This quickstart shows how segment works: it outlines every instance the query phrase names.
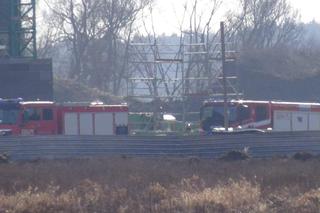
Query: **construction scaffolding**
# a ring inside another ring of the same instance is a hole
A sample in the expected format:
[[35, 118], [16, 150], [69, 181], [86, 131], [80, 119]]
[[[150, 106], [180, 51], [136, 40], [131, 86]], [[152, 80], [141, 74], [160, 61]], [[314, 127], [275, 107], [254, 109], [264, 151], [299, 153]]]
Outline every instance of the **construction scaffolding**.
[[1, 54], [6, 56], [13, 57], [30, 57], [37, 58], [36, 43], [36, 17], [35, 0], [0, 0], [0, 48]]
[[[153, 112], [155, 115], [161, 111], [161, 106], [157, 105], [162, 101], [180, 101], [182, 105], [182, 121], [186, 122], [186, 115], [188, 112], [187, 101], [195, 97], [219, 99], [223, 99], [223, 83], [222, 68], [221, 43], [210, 43], [204, 40], [202, 35], [200, 39], [192, 39], [190, 34], [185, 33], [179, 40], [171, 41], [165, 41], [158, 39], [148, 40], [148, 42], [132, 42], [130, 45], [130, 56], [132, 56], [130, 62], [132, 70], [132, 77], [128, 79], [127, 86], [127, 93], [128, 97], [136, 98], [142, 101], [150, 101], [154, 103], [154, 107]], [[228, 97], [233, 99], [237, 99], [242, 95], [238, 89], [237, 80], [238, 80], [235, 66], [236, 52], [230, 50], [227, 45], [225, 66], [226, 74], [226, 85]]]

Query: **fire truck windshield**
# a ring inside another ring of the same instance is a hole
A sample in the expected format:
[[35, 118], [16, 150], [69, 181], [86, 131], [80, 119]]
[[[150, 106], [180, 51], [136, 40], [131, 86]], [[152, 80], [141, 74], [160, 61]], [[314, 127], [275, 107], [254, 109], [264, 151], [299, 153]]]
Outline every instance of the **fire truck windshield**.
[[[211, 127], [220, 127], [224, 126], [224, 107], [219, 105], [215, 106], [206, 106], [202, 108], [201, 115], [201, 120], [202, 126], [204, 130], [209, 131]], [[228, 118], [230, 123], [235, 122], [237, 119], [237, 109], [235, 106], [232, 106], [228, 107]]]
[[0, 107], [0, 124], [4, 124], [9, 125], [16, 124], [18, 119], [19, 111], [18, 109], [11, 109], [5, 108], [7, 109], [1, 109]]

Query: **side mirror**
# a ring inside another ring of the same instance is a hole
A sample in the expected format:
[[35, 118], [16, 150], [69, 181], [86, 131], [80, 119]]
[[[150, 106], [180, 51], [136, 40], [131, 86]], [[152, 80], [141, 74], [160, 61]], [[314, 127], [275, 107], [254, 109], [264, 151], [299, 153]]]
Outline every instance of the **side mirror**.
[[243, 109], [246, 109], [250, 106], [242, 104], [241, 104], [239, 107]]

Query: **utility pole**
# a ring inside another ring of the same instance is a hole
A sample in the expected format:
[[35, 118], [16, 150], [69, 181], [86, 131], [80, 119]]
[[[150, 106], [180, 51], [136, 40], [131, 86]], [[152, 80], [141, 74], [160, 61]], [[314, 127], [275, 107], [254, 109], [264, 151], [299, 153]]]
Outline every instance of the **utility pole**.
[[224, 125], [225, 131], [228, 131], [229, 124], [228, 111], [228, 101], [227, 92], [226, 77], [225, 66], [226, 62], [225, 51], [225, 37], [224, 22], [220, 22], [221, 38], [221, 53], [222, 65], [223, 83], [223, 87], [224, 105]]

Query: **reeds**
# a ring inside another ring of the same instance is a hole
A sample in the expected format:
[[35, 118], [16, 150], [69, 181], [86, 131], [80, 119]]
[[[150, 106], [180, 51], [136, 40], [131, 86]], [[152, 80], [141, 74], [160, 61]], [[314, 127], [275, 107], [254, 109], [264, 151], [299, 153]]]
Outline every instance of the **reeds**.
[[214, 160], [202, 160], [192, 165], [188, 159], [155, 159], [107, 158], [105, 159], [95, 159], [63, 161], [46, 161], [31, 163], [0, 165], [0, 212], [31, 212], [117, 212], [121, 213], [130, 212], [157, 212], [161, 213], [182, 212], [194, 213], [219, 212], [320, 212], [320, 160], [313, 160], [302, 162], [289, 159], [257, 160], [251, 160], [239, 162], [226, 162]]

